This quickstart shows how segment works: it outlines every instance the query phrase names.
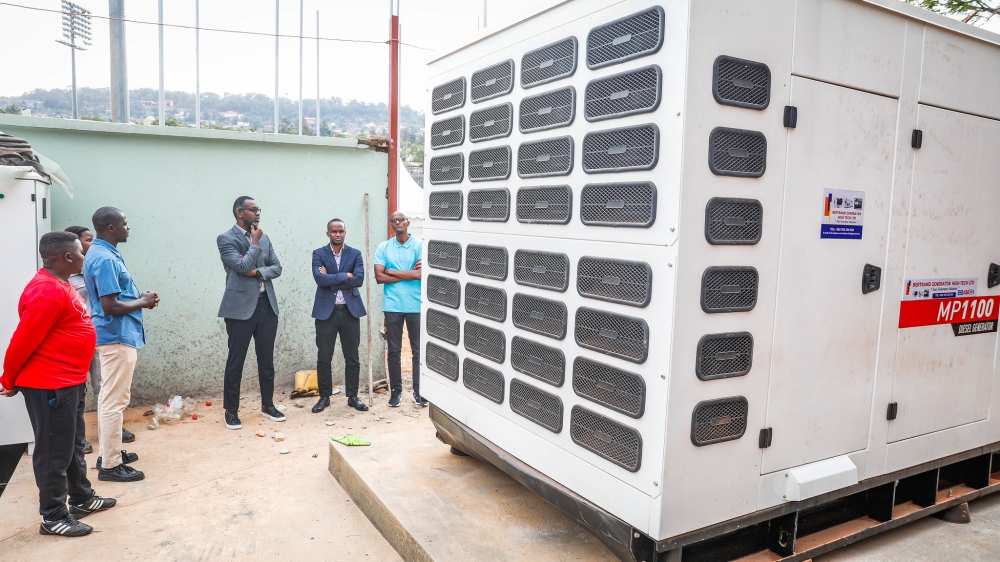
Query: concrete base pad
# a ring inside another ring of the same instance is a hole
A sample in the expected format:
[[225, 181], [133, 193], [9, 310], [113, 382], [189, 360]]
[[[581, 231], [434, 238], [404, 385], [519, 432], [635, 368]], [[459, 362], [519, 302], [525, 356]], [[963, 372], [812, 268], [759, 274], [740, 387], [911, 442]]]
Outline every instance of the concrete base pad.
[[452, 455], [449, 447], [435, 438], [433, 426], [428, 422], [381, 433], [370, 447], [349, 447], [331, 441], [329, 468], [340, 484], [404, 560], [411, 562], [463, 560], [530, 560], [534, 562], [576, 560], [616, 562], [617, 558], [594, 536], [497, 468], [472, 458]]

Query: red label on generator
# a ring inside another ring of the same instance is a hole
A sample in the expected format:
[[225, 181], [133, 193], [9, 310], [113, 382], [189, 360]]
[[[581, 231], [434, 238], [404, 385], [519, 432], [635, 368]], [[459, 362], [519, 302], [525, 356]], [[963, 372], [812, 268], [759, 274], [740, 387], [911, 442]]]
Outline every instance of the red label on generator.
[[899, 328], [908, 328], [937, 325], [997, 320], [1000, 312], [1000, 297], [968, 297], [901, 301]]

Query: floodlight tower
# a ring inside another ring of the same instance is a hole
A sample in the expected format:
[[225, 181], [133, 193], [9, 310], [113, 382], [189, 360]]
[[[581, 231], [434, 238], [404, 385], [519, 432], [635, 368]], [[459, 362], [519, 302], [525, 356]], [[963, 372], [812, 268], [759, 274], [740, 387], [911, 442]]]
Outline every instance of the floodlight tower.
[[[63, 37], [67, 40], [58, 40], [56, 42], [71, 47], [72, 67], [72, 119], [79, 119], [75, 61], [75, 50], [87, 50], [83, 47], [91, 45], [91, 33], [90, 16], [91, 12], [72, 2], [62, 0], [62, 23]], [[76, 43], [79, 38], [80, 44]]]

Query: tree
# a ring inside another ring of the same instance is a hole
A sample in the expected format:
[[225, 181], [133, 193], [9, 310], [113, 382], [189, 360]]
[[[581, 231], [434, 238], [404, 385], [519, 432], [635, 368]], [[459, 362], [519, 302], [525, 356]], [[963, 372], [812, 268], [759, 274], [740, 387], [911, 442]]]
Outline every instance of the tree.
[[1000, 0], [905, 0], [908, 2], [934, 12], [958, 18], [973, 25], [981, 25], [995, 16], [1000, 15]]
[[0, 106], [0, 114], [8, 114], [21, 115], [21, 109], [16, 102], [11, 102], [8, 106], [4, 107]]

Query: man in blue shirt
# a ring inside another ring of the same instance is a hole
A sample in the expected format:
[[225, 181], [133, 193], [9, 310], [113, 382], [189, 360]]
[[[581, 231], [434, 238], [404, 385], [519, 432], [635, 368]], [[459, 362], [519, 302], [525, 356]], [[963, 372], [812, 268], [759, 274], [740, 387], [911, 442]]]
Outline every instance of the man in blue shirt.
[[153, 292], [139, 293], [116, 246], [127, 241], [129, 229], [125, 215], [118, 208], [102, 207], [95, 212], [92, 218], [96, 237], [85, 259], [83, 273], [90, 301], [93, 321], [97, 335], [97, 349], [100, 355], [102, 378], [100, 395], [97, 401], [99, 438], [98, 479], [102, 481], [131, 482], [142, 480], [145, 474], [126, 465], [138, 460], [138, 455], [121, 451], [123, 414], [130, 401], [131, 384], [137, 357], [137, 350], [145, 345], [142, 308], [154, 309], [159, 303], [159, 296]]
[[391, 215], [390, 220], [395, 236], [378, 245], [374, 259], [374, 267], [376, 282], [384, 285], [384, 299], [383, 308], [388, 348], [388, 367], [391, 390], [389, 407], [398, 407], [402, 390], [401, 367], [400, 361], [403, 327], [405, 323], [411, 347], [412, 361], [413, 401], [422, 407], [429, 403], [419, 395], [420, 328], [421, 294], [421, 268], [422, 240], [408, 234], [409, 219], [398, 210]]

